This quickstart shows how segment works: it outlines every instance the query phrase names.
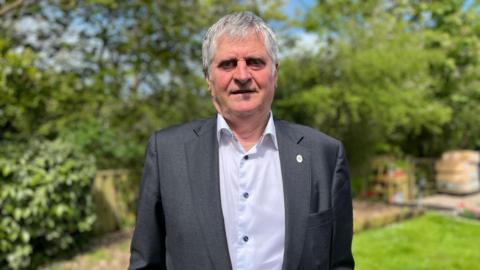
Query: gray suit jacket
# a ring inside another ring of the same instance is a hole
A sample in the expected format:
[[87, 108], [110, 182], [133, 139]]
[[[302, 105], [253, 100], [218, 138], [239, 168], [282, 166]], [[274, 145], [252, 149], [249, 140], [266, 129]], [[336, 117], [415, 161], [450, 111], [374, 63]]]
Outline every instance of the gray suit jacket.
[[[151, 138], [147, 147], [137, 213], [137, 220], [131, 247], [130, 269], [207, 270], [227, 270], [231, 268], [222, 212], [219, 185], [218, 146], [216, 135], [216, 118], [211, 118], [173, 127], [156, 132]], [[354, 263], [351, 251], [352, 231], [352, 206], [347, 166], [343, 148], [340, 142], [308, 127], [275, 120], [284, 189], [286, 228], [283, 270], [306, 269], [353, 269]], [[303, 162], [298, 163], [295, 157], [299, 154], [303, 156]]]

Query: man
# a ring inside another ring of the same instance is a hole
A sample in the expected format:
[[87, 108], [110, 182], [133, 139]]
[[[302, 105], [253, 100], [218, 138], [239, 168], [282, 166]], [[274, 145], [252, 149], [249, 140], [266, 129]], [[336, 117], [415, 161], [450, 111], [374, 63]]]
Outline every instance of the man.
[[162, 130], [152, 136], [147, 147], [135, 230], [131, 247], [130, 269], [228, 270], [254, 269], [258, 270], [329, 269], [353, 269], [354, 263], [351, 251], [352, 229], [352, 210], [350, 188], [344, 151], [340, 142], [310, 128], [272, 119], [271, 107], [277, 80], [277, 43], [273, 33], [263, 20], [248, 11], [224, 16], [208, 30], [203, 42], [203, 64], [208, 87], [218, 114], [216, 118], [198, 121]]

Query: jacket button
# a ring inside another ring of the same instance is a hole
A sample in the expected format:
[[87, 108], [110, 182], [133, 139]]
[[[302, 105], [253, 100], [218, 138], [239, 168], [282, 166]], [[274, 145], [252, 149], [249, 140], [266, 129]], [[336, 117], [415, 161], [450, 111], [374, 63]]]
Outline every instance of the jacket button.
[[248, 236], [244, 236], [243, 239], [244, 242], [248, 242], [249, 239]]

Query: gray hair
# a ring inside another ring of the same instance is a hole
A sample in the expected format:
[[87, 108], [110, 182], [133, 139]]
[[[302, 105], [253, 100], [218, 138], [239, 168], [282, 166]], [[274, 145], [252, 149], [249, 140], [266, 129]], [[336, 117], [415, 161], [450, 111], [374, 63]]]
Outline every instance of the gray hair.
[[216, 52], [216, 46], [218, 38], [224, 34], [226, 34], [231, 37], [245, 38], [253, 30], [264, 38], [264, 44], [268, 54], [273, 62], [273, 68], [272, 72], [275, 71], [278, 59], [278, 44], [273, 30], [267, 26], [264, 20], [252, 13], [247, 11], [248, 12], [241, 12], [229, 14], [223, 17], [210, 27], [203, 38], [202, 51], [202, 60], [205, 77], [208, 77], [211, 63]]

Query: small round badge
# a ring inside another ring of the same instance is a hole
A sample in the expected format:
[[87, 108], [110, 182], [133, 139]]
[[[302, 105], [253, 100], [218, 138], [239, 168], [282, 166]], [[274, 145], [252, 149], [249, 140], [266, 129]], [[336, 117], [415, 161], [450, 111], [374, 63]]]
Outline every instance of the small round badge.
[[296, 156], [296, 159], [298, 163], [302, 163], [303, 161], [303, 159], [302, 154], [301, 156], [300, 154]]

